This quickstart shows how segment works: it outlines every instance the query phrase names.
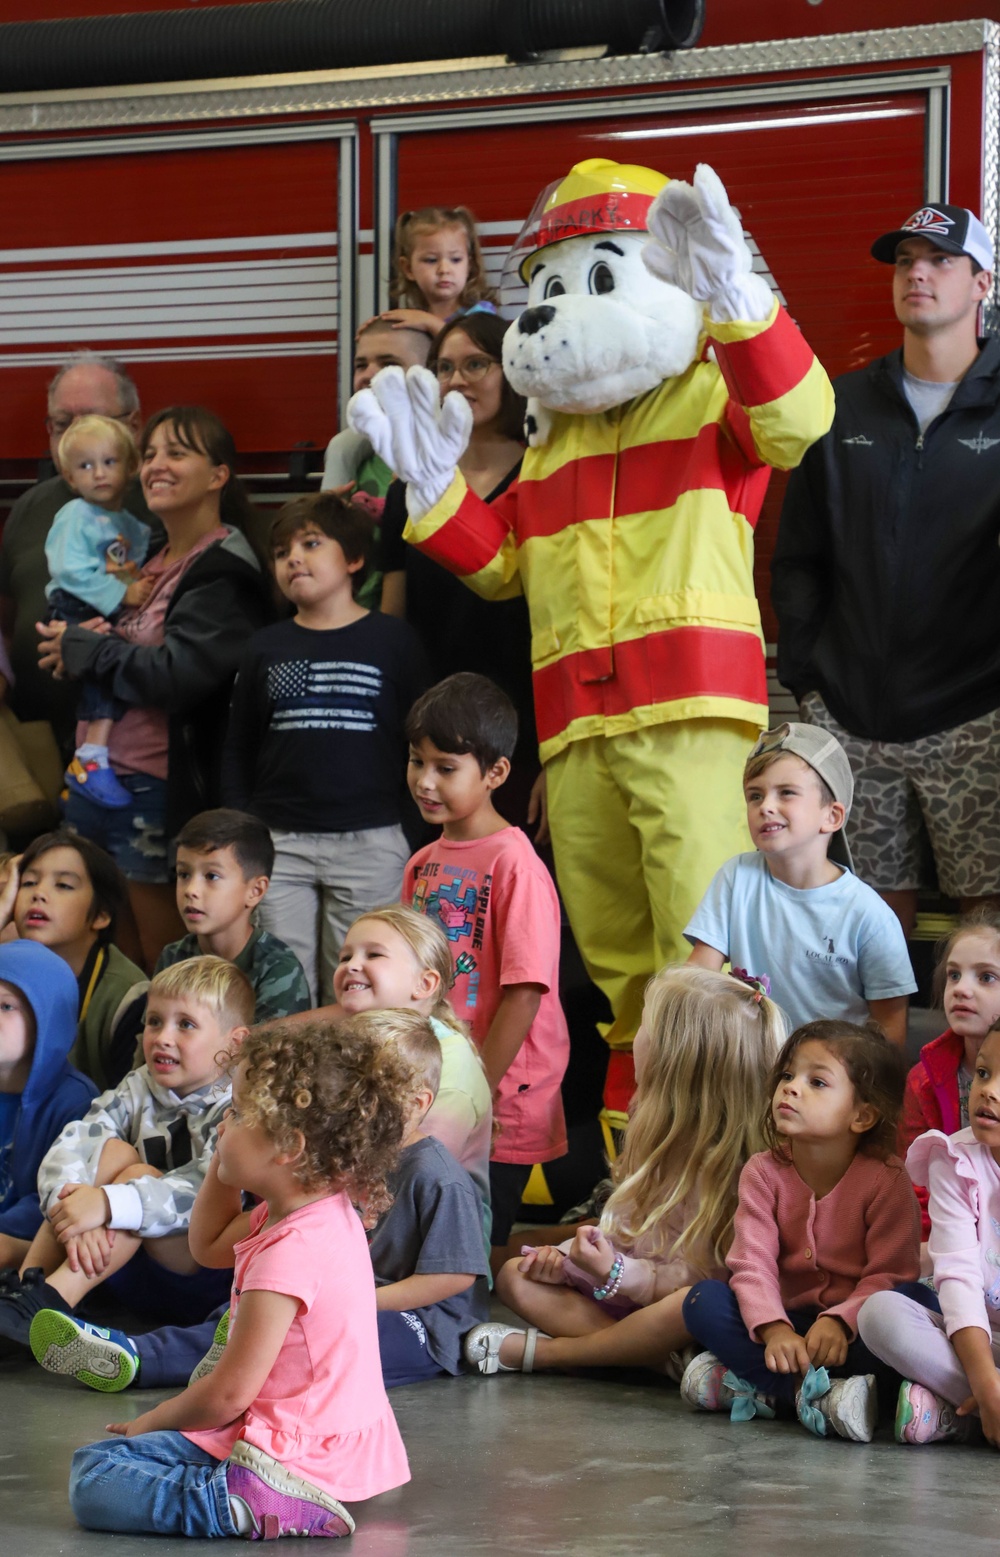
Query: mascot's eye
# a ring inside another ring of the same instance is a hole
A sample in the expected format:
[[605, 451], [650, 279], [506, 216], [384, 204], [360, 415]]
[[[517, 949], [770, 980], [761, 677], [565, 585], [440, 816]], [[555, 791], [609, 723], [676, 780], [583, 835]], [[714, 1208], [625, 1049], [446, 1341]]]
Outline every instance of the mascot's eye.
[[592, 268], [589, 278], [589, 289], [593, 294], [600, 295], [612, 292], [615, 288], [615, 278], [609, 266], [601, 261]]
[[546, 283], [543, 297], [548, 298], [565, 294], [566, 289], [561, 280], [557, 277], [551, 277]]

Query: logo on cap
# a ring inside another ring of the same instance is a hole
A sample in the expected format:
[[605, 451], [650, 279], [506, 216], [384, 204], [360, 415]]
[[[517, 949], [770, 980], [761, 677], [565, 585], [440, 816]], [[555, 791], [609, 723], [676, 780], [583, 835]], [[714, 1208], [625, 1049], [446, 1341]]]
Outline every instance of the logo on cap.
[[947, 236], [950, 228], [955, 226], [954, 220], [935, 208], [925, 206], [915, 213], [902, 224], [903, 230], [921, 233], [932, 233], [942, 236]]

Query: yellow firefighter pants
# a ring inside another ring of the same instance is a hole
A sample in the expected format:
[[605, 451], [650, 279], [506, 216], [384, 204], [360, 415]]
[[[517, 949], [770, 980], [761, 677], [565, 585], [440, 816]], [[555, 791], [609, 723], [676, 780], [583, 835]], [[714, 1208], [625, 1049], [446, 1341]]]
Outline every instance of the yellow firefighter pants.
[[546, 764], [548, 810], [559, 886], [573, 932], [590, 977], [608, 998], [615, 1018], [607, 1039], [612, 1048], [629, 1047], [640, 1022], [645, 984], [665, 963], [686, 961], [691, 949], [682, 933], [715, 872], [730, 856], [751, 849], [742, 789], [742, 769], [758, 728], [733, 720], [704, 718], [662, 724], [613, 737], [595, 737], [575, 742]]

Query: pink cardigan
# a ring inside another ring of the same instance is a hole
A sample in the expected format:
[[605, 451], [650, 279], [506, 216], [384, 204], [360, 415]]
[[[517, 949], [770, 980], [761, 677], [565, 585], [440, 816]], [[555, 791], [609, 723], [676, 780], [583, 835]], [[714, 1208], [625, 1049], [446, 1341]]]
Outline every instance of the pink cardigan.
[[988, 1147], [977, 1142], [970, 1127], [948, 1136], [934, 1129], [919, 1137], [907, 1153], [906, 1168], [915, 1181], [929, 1187], [931, 1227], [929, 1246], [937, 1289], [948, 1336], [965, 1327], [979, 1327], [990, 1335], [1000, 1328], [1000, 1170]]
[[859, 1152], [837, 1185], [818, 1201], [790, 1162], [778, 1163], [768, 1151], [752, 1156], [741, 1173], [734, 1237], [727, 1263], [743, 1320], [754, 1340], [761, 1325], [788, 1319], [788, 1309], [818, 1309], [842, 1318], [852, 1338], [857, 1335], [857, 1313], [865, 1299], [876, 1291], [887, 1290], [919, 1276], [920, 1215], [915, 1194], [898, 1157], [885, 1162]]

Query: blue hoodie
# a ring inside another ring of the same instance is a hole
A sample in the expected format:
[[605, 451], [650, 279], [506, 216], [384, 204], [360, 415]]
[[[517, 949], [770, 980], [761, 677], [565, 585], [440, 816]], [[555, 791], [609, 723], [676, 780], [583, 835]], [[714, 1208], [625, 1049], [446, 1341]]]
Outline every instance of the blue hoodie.
[[29, 940], [18, 940], [0, 945], [0, 979], [18, 989], [32, 1007], [36, 1025], [35, 1046], [28, 1080], [20, 1096], [7, 1094], [4, 1100], [13, 1105], [13, 1126], [0, 1136], [0, 1232], [15, 1238], [32, 1240], [43, 1221], [35, 1182], [40, 1162], [66, 1124], [84, 1116], [97, 1090], [92, 1081], [68, 1063], [68, 1055], [76, 1039], [79, 997], [76, 979], [65, 961], [47, 948]]

